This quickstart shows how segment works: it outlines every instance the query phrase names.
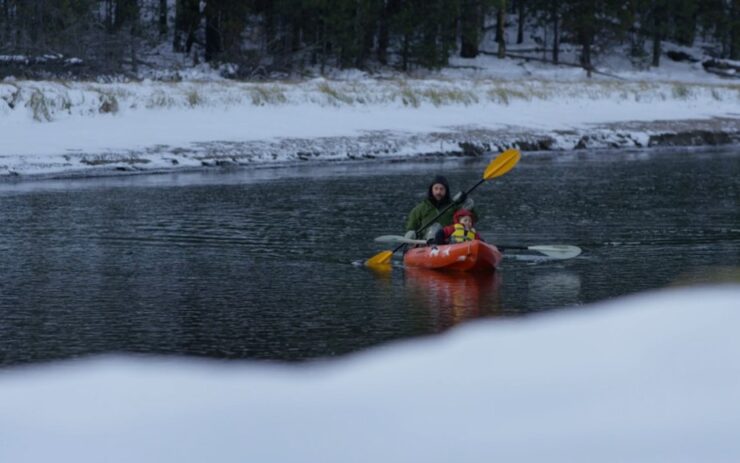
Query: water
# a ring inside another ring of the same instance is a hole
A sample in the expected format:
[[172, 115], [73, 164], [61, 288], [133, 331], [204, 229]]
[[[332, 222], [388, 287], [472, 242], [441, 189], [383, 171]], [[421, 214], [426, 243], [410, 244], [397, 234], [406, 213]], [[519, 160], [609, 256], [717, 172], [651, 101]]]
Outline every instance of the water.
[[740, 157], [732, 148], [722, 151], [547, 154], [526, 154], [515, 170], [480, 187], [473, 196], [483, 216], [478, 229], [489, 242], [525, 245], [562, 243], [582, 246], [584, 255], [567, 261], [550, 261], [532, 256], [508, 255], [498, 274], [453, 276], [399, 269], [378, 273], [351, 264], [386, 248], [371, 241], [374, 236], [401, 232], [405, 215], [420, 198], [433, 174], [445, 173], [455, 190], [474, 185], [490, 159], [458, 159], [395, 163], [361, 163], [81, 180], [0, 183], [0, 366], [115, 352], [281, 360], [295, 360], [340, 355], [392, 340], [440, 332], [468, 319], [519, 315], [582, 304], [687, 281], [707, 279], [719, 270], [740, 264]]

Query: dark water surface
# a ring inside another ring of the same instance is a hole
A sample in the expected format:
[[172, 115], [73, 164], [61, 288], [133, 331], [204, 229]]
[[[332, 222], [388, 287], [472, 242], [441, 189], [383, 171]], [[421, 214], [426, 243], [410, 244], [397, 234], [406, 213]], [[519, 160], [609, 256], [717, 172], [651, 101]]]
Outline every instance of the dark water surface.
[[473, 196], [483, 216], [478, 230], [491, 242], [527, 245], [561, 243], [582, 246], [584, 255], [564, 262], [508, 255], [500, 272], [492, 276], [454, 276], [395, 269], [390, 273], [376, 273], [350, 264], [385, 249], [372, 241], [374, 236], [401, 232], [405, 213], [419, 200], [433, 174], [445, 173], [456, 190], [474, 185], [491, 158], [394, 163], [382, 162], [101, 179], [0, 183], [0, 365], [45, 361], [106, 352], [127, 352], [287, 360], [339, 355], [395, 339], [440, 332], [460, 322], [478, 317], [518, 315], [596, 301], [707, 276], [722, 268], [740, 266], [740, 156], [737, 149], [695, 152], [527, 154], [513, 171], [480, 187]]

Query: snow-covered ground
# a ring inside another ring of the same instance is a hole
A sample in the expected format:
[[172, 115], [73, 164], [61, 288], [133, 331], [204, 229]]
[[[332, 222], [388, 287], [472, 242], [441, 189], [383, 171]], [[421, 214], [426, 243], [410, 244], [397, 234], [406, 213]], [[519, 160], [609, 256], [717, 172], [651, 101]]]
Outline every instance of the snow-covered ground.
[[172, 358], [100, 357], [47, 365], [0, 370], [0, 461], [17, 463], [44, 462], [338, 462], [479, 462], [483, 461], [552, 462], [740, 462], [740, 372], [738, 335], [740, 284], [710, 287], [666, 290], [528, 318], [476, 322], [434, 337], [397, 343], [336, 360], [316, 361], [297, 366], [244, 362], [198, 361]]
[[620, 78], [600, 76], [587, 79], [583, 70], [484, 56], [474, 60], [453, 59], [451, 68], [414, 77], [388, 73], [371, 76], [357, 71], [339, 73], [330, 79], [320, 78], [291, 82], [245, 83], [218, 79], [165, 82], [97, 83], [6, 80], [0, 84], [0, 177], [11, 175], [56, 175], [76, 172], [147, 171], [222, 165], [248, 165], [316, 159], [339, 160], [466, 151], [466, 146], [482, 151], [517, 145], [525, 149], [568, 149], [588, 147], [651, 146], [659, 137], [696, 126], [707, 133], [720, 133], [720, 143], [740, 140], [740, 84], [704, 72], [698, 64], [674, 63], [668, 61], [656, 72], [609, 71]]

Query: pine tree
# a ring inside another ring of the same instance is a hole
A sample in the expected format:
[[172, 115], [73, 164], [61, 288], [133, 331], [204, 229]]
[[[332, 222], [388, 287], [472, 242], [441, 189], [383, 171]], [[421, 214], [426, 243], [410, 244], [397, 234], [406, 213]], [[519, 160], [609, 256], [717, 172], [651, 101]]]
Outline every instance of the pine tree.
[[177, 52], [184, 52], [189, 53], [195, 41], [195, 35], [201, 19], [198, 0], [176, 0], [175, 7], [175, 19], [173, 39], [173, 49]]
[[699, 5], [697, 0], [673, 0], [670, 11], [671, 11], [672, 37], [678, 44], [689, 46], [693, 45], [695, 38]]
[[563, 25], [575, 36], [581, 48], [580, 64], [588, 73], [589, 78], [593, 69], [592, 58], [592, 48], [597, 30], [597, 12], [602, 5], [600, 0], [572, 0], [568, 2], [564, 2], [565, 10]]
[[550, 0], [549, 10], [550, 12], [550, 20], [552, 25], [553, 31], [552, 54], [552, 59], [553, 63], [557, 64], [559, 63], [560, 41], [561, 7], [561, 0]]
[[460, 40], [461, 44], [460, 55], [463, 58], [473, 58], [477, 56], [479, 52], [480, 34], [480, 27], [479, 29], [480, 17], [482, 12], [480, 2], [476, 0], [462, 0], [460, 8]]
[[730, 11], [730, 37], [729, 58], [733, 60], [740, 60], [740, 0], [731, 0]]
[[653, 45], [652, 50], [652, 67], [660, 67], [660, 59], [662, 51], [662, 41], [665, 36], [667, 17], [667, 13], [666, 9], [667, 5], [667, 0], [652, 0], [649, 18], [652, 28], [652, 41]]
[[517, 37], [516, 44], [522, 44], [524, 40], [524, 31], [526, 23], [526, 0], [515, 0], [515, 9], [517, 13]]
[[168, 29], [168, 11], [167, 0], [159, 0], [158, 25], [158, 29], [161, 36], [167, 35]]
[[498, 47], [497, 56], [501, 59], [505, 58], [506, 54], [505, 26], [506, 24], [506, 10], [507, 4], [506, 0], [499, 0], [497, 7], [496, 37], [496, 42], [498, 43]]

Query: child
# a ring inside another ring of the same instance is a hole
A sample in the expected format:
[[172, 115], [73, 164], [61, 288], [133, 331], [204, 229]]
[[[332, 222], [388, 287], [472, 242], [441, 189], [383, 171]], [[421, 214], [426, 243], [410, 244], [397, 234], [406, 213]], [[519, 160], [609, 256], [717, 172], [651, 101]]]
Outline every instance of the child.
[[436, 233], [434, 240], [434, 244], [450, 244], [461, 243], [465, 241], [479, 240], [484, 241], [482, 237], [477, 233], [474, 227], [474, 220], [472, 212], [466, 209], [459, 209], [454, 215], [453, 219], [454, 224], [443, 228]]

